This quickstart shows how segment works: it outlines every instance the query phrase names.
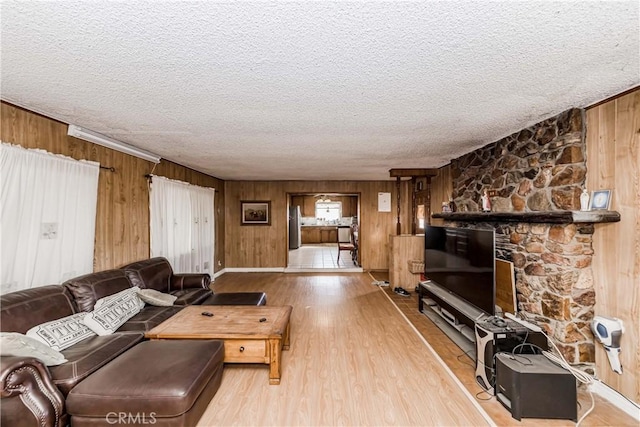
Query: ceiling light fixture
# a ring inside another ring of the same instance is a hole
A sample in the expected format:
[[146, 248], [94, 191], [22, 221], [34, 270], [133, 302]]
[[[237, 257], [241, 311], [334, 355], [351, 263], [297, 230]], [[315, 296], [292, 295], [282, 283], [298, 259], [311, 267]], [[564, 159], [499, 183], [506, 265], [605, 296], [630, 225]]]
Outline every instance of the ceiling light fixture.
[[110, 138], [98, 133], [75, 125], [69, 124], [68, 127], [68, 135], [109, 148], [158, 164], [160, 161], [161, 157], [155, 154], [124, 143]]

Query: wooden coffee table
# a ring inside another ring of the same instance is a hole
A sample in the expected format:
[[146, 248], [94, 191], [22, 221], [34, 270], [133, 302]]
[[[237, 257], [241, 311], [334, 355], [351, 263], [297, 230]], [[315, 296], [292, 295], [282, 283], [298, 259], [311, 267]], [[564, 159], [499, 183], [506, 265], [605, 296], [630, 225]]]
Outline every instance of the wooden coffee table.
[[[148, 339], [224, 339], [225, 355], [224, 363], [260, 363], [269, 365], [269, 383], [275, 385], [280, 384], [281, 372], [281, 350], [288, 350], [290, 345], [290, 322], [291, 306], [225, 306], [198, 305], [186, 307], [173, 316], [144, 334]], [[202, 315], [203, 312], [213, 313], [212, 317]]]

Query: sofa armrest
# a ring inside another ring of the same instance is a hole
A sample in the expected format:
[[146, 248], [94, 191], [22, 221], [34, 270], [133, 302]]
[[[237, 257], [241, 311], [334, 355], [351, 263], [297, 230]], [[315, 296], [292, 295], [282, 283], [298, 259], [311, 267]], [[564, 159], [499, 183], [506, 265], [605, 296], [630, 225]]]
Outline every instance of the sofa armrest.
[[64, 399], [62, 394], [52, 381], [47, 368], [40, 360], [30, 357], [0, 356], [0, 397], [2, 401], [0, 412], [2, 425], [10, 425], [17, 420], [21, 420], [22, 425], [30, 425], [48, 427], [62, 427], [66, 425], [67, 418], [64, 408]]
[[210, 289], [211, 279], [210, 274], [173, 274], [170, 279], [170, 291], [183, 290], [183, 289], [196, 288]]

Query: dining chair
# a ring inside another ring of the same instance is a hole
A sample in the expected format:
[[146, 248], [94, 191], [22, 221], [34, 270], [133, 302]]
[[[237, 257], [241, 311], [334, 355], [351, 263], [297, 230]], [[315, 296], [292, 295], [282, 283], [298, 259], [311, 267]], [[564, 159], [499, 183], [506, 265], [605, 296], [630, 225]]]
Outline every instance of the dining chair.
[[359, 228], [357, 224], [352, 224], [351, 227], [351, 237], [354, 248], [352, 252], [352, 259], [355, 266], [359, 266], [358, 262], [359, 240]]
[[349, 250], [351, 254], [355, 250], [355, 246], [352, 240], [352, 230], [350, 226], [337, 226], [338, 254], [337, 261], [339, 264], [340, 258], [340, 252]]

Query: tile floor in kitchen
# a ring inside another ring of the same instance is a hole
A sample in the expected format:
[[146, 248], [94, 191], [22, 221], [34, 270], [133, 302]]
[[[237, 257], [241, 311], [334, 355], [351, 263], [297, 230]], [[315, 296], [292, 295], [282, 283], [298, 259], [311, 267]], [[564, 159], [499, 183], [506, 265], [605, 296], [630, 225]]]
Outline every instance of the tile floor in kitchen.
[[353, 263], [350, 251], [341, 251], [339, 263], [337, 259], [338, 255], [337, 243], [327, 243], [325, 244], [303, 244], [300, 248], [289, 251], [289, 264], [288, 268], [299, 268], [306, 269], [308, 268], [345, 269], [359, 268]]

